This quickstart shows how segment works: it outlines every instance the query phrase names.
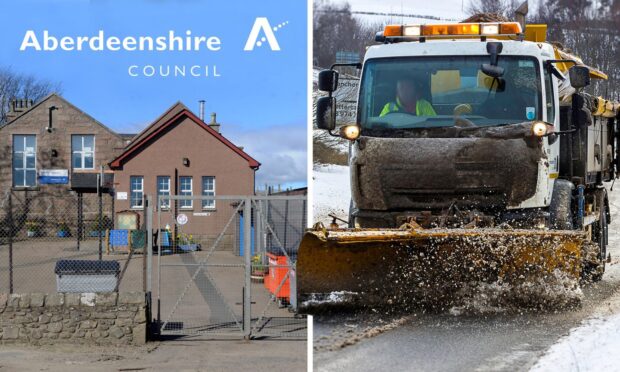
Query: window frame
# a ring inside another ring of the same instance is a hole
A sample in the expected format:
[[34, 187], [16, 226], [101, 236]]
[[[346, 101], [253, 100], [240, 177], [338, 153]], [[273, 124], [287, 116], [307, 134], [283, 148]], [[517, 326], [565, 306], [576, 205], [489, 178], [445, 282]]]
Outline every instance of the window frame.
[[[96, 136], [93, 134], [71, 134], [71, 168], [79, 170], [91, 170], [95, 169], [96, 144]], [[84, 140], [86, 136], [91, 136], [93, 145], [92, 147], [92, 151], [88, 152], [84, 151]], [[85, 167], [85, 153], [92, 153], [93, 164], [92, 167]], [[73, 147], [73, 140], [76, 136], [81, 138], [81, 145], [80, 150], [75, 150]], [[81, 167], [74, 167], [73, 157], [75, 153], [80, 153], [80, 161]]]
[[[423, 61], [427, 64], [432, 64], [434, 59], [464, 58], [465, 57], [471, 58], [488, 57], [488, 55], [479, 55], [445, 55], [423, 56], [407, 56], [385, 57], [378, 57], [370, 58], [364, 62], [363, 70], [360, 76], [359, 85], [357, 96], [358, 107], [357, 114], [357, 121], [362, 129], [362, 135], [371, 135], [367, 125], [367, 121], [369, 117], [367, 111], [371, 110], [372, 102], [364, 98], [369, 93], [365, 91], [372, 88], [374, 84], [372, 81], [376, 72], [370, 71], [373, 66], [379, 63], [388, 63], [401, 62], [409, 60], [416, 60]], [[545, 73], [541, 70], [542, 62], [534, 56], [517, 54], [502, 55], [502, 59], [506, 57], [515, 60], [521, 59], [533, 61], [536, 74], [536, 81], [538, 85], [539, 92], [536, 99], [536, 116], [535, 120], [542, 120], [544, 113], [542, 87], [544, 83], [542, 73]], [[384, 136], [390, 136], [390, 133]]]
[[[167, 210], [170, 209], [170, 199], [164, 200], [166, 199], [159, 199], [159, 197], [165, 195], [170, 196], [171, 194], [171, 177], [169, 176], [157, 176], [156, 179], [157, 194], [159, 202], [159, 208], [163, 210]], [[167, 190], [160, 188], [160, 180], [165, 180], [163, 179], [167, 180]]]
[[[11, 161], [12, 179], [12, 186], [15, 188], [33, 188], [38, 186], [37, 167], [37, 139], [36, 134], [13, 134], [11, 146], [12, 146], [12, 157]], [[26, 151], [26, 142], [28, 137], [34, 138], [34, 150], [32, 154], [34, 158], [34, 167], [32, 168], [27, 167], [27, 158], [30, 153]], [[18, 137], [22, 137], [23, 143], [23, 150], [19, 152], [21, 156], [22, 164], [21, 162], [22, 167], [20, 168], [15, 167], [15, 160], [18, 152], [15, 148], [15, 144]], [[19, 185], [15, 182], [16, 176], [15, 178], [16, 172], [23, 172], [23, 183]], [[30, 185], [27, 182], [27, 177], [28, 171], [34, 171], [34, 184]]]
[[[216, 196], [216, 176], [202, 176], [202, 196]], [[208, 200], [202, 199], [202, 210], [212, 210], [216, 209], [216, 200]], [[205, 179], [212, 179], [212, 190], [205, 190]]]
[[[546, 118], [546, 122], [550, 124], [555, 125], [556, 112], [556, 108], [554, 86], [554, 77], [550, 71], [544, 71], [545, 75], [544, 81], [545, 91], [545, 96], [546, 104], [551, 103], [551, 108], [545, 107]], [[549, 116], [550, 111], [553, 116], [550, 120]]]
[[[179, 196], [193, 196], [193, 176], [179, 176]], [[180, 199], [179, 201], [180, 209], [193, 209], [193, 199]], [[185, 179], [189, 179], [189, 189], [184, 189], [183, 180]]]
[[[129, 181], [130, 185], [129, 190], [130, 188], [130, 194], [129, 198], [130, 206], [131, 209], [143, 209], [144, 207], [143, 199], [144, 197], [144, 178], [143, 176], [133, 175], [134, 176], [130, 176], [130, 180]], [[140, 202], [140, 205], [134, 205], [134, 200], [136, 200], [134, 197], [134, 193], [139, 193], [137, 192], [141, 193], [141, 197], [139, 198]], [[135, 179], [140, 179], [140, 190], [134, 190], [133, 186], [134, 186], [133, 180]]]

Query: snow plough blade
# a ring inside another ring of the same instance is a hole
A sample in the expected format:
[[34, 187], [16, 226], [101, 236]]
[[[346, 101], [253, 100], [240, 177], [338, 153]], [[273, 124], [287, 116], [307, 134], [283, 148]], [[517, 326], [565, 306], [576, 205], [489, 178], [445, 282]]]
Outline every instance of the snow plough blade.
[[297, 263], [298, 293], [301, 301], [336, 292], [350, 292], [372, 298], [386, 298], [390, 301], [447, 302], [459, 296], [464, 286], [471, 283], [499, 283], [503, 285], [521, 285], [561, 278], [577, 284], [580, 277], [585, 236], [581, 232], [479, 228], [475, 229], [402, 229], [340, 229], [336, 230], [316, 229], [306, 232], [300, 244]]

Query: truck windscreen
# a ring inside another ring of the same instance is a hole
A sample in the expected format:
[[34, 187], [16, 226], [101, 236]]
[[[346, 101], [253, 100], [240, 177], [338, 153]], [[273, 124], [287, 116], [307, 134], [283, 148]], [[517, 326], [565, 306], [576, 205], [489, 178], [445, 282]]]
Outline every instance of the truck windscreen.
[[481, 71], [481, 64], [489, 64], [489, 55], [486, 56], [456, 56], [389, 58], [373, 59], [366, 61], [362, 78], [359, 101], [359, 117], [362, 128], [367, 130], [406, 129], [457, 126], [491, 126], [513, 124], [542, 118], [541, 82], [538, 61], [532, 57], [510, 56], [500, 55], [498, 65], [504, 69], [504, 74], [496, 79]]

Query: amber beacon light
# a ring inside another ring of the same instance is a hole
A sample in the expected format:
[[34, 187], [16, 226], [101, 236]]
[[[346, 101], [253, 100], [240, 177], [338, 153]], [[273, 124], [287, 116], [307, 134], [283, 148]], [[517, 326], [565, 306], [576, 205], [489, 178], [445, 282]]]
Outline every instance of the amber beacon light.
[[384, 29], [383, 36], [387, 38], [412, 37], [469, 37], [492, 36], [515, 36], [522, 33], [522, 29], [520, 24], [516, 22], [502, 22], [498, 23], [463, 23], [441, 24], [413, 25], [387, 25]]

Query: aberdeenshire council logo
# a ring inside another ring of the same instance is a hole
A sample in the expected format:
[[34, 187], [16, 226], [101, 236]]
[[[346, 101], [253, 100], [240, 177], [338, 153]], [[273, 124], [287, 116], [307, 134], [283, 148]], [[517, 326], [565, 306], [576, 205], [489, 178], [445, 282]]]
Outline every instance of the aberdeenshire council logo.
[[[167, 52], [196, 52], [219, 53], [223, 47], [223, 43], [220, 37], [215, 35], [197, 35], [189, 29], [184, 32], [172, 30], [156, 35], [111, 35], [100, 29], [95, 34], [71, 36], [51, 34], [48, 30], [44, 30], [39, 34], [33, 30], [27, 30], [20, 46], [20, 52], [35, 52], [39, 53], [64, 52], [79, 53], [83, 52], [114, 53], [123, 52], [127, 53], [146, 52], [162, 53]], [[130, 77], [191, 78], [201, 77], [208, 78], [217, 78], [221, 76], [218, 66], [203, 62], [199, 63], [188, 63], [177, 65], [130, 64], [127, 68], [127, 72]], [[250, 31], [243, 50], [250, 51], [267, 45], [271, 51], [280, 51], [281, 47], [276, 37], [276, 33], [289, 24], [288, 20], [273, 26], [266, 17], [257, 17]]]
[[274, 33], [290, 23], [287, 21], [283, 22], [275, 26], [271, 26], [271, 25], [266, 17], [257, 17], [245, 45], [244, 51], [252, 51], [255, 47], [261, 47], [266, 42], [268, 43], [271, 50], [274, 51], [281, 51], [280, 47]]

